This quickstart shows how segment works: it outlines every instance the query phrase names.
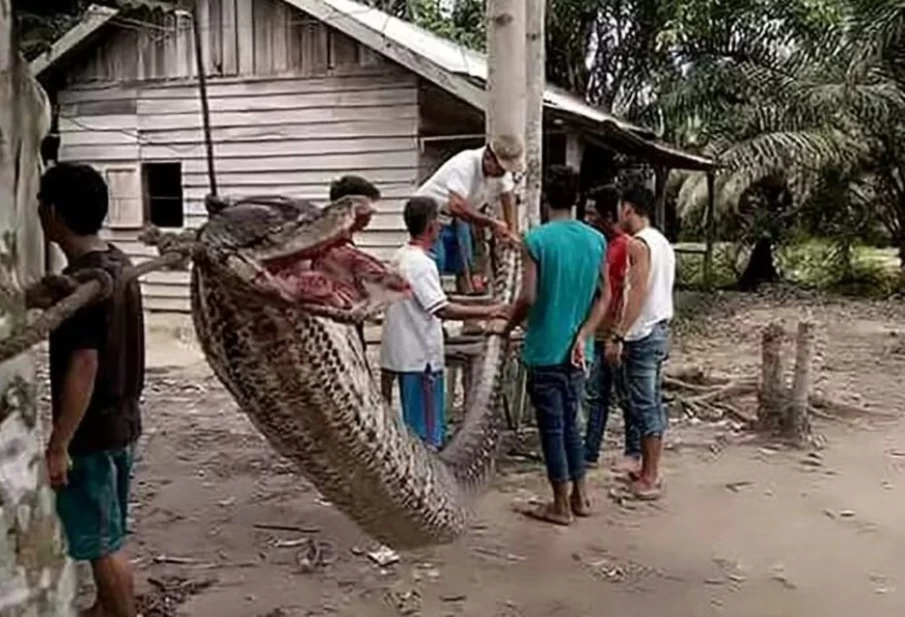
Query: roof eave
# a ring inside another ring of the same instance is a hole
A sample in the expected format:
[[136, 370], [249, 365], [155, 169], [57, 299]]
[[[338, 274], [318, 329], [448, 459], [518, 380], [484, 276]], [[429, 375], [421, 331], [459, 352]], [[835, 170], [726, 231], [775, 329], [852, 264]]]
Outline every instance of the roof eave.
[[29, 64], [30, 72], [36, 77], [40, 76], [65, 56], [86, 43], [104, 26], [120, 13], [120, 9], [92, 4], [88, 8], [80, 22], [63, 34], [49, 49], [32, 60]]

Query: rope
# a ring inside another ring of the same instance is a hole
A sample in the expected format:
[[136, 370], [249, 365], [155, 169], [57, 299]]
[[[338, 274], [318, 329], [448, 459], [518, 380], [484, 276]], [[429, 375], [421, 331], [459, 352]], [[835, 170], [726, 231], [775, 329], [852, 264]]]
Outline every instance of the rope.
[[[112, 294], [113, 280], [109, 274], [101, 270], [92, 270], [91, 274], [92, 280], [79, 284], [73, 292], [46, 310], [34, 321], [14, 331], [11, 335], [0, 341], [0, 363], [10, 360], [49, 336], [49, 334], [78, 311], [91, 303], [104, 300]], [[133, 268], [122, 276], [124, 283], [154, 271], [177, 266], [184, 263], [190, 254], [191, 245], [184, 243], [172, 243], [161, 256], [143, 263]]]

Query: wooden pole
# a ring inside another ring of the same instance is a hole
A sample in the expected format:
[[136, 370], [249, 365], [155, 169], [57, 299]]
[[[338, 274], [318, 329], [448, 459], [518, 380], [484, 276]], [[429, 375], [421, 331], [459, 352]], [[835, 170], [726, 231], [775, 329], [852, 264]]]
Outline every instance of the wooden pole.
[[[0, 539], [0, 614], [42, 617], [69, 617], [74, 615], [75, 575], [72, 563], [65, 554], [61, 526], [55, 510], [53, 493], [48, 482], [41, 439], [41, 424], [36, 407], [33, 358], [28, 354], [20, 354], [0, 364]], [[18, 49], [15, 16], [10, 0], [0, 0], [0, 286], [19, 292], [29, 274], [33, 274], [41, 253], [32, 249], [36, 234], [40, 234], [36, 200], [41, 172], [41, 140], [49, 130], [50, 121], [46, 95], [32, 76]], [[27, 322], [23, 293], [10, 293], [0, 299], [0, 340]]]
[[526, 57], [527, 61], [526, 72], [526, 111], [525, 151], [526, 157], [525, 195], [525, 217], [520, 217], [520, 229], [526, 228], [522, 218], [527, 218], [527, 227], [533, 227], [540, 224], [540, 213], [543, 171], [543, 97], [546, 83], [545, 74], [545, 26], [546, 0], [527, 0], [526, 33]]
[[208, 25], [201, 23], [199, 15], [199, 0], [195, 0], [192, 5], [193, 33], [200, 100], [202, 112], [203, 132], [205, 144], [208, 176], [211, 195], [215, 197], [219, 194], [216, 180], [213, 145], [212, 141], [209, 106], [207, 93], [206, 74], [201, 33], [201, 29]]
[[712, 276], [713, 251], [715, 236], [715, 173], [711, 171], [707, 173], [707, 206], [705, 216], [705, 244], [704, 267], [703, 277], [705, 288], [710, 289], [713, 281]]
[[799, 323], [796, 344], [796, 359], [792, 390], [785, 425], [785, 433], [800, 445], [806, 444], [810, 438], [811, 430], [809, 416], [809, 397], [811, 381], [811, 370], [815, 337], [815, 328], [813, 322], [803, 321]]
[[666, 234], [666, 214], [665, 205], [666, 183], [669, 172], [667, 168], [658, 165], [655, 169], [655, 226], [661, 233]]
[[786, 401], [786, 389], [784, 381], [784, 370], [781, 353], [783, 340], [785, 335], [782, 323], [774, 321], [764, 330], [762, 338], [762, 381], [759, 398], [758, 421], [763, 429], [773, 432], [780, 432], [784, 423], [784, 408]]

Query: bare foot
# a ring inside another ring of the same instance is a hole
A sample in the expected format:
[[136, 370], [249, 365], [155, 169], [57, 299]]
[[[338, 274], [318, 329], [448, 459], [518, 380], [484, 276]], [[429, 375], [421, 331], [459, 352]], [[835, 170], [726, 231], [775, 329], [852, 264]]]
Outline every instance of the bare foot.
[[590, 517], [593, 513], [591, 506], [590, 500], [586, 498], [582, 498], [574, 493], [570, 497], [570, 505], [573, 514], [578, 517]]
[[551, 502], [540, 506], [534, 509], [529, 509], [521, 512], [530, 518], [541, 521], [563, 526], [569, 526], [573, 521], [572, 516], [568, 513], [562, 513], [557, 511]]

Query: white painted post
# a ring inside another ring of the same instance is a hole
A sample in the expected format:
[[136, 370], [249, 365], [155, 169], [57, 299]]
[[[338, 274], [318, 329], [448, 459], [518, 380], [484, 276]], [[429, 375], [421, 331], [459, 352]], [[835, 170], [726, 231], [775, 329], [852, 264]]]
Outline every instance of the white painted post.
[[[0, 365], [0, 615], [26, 615], [34, 617], [71, 617], [74, 613], [75, 578], [72, 562], [64, 555], [60, 524], [55, 511], [55, 499], [47, 480], [37, 414], [32, 354], [25, 353]], [[28, 234], [39, 234], [35, 201], [41, 170], [40, 143], [50, 126], [49, 106], [46, 95], [31, 75], [16, 46], [15, 21], [10, 0], [0, 0], [0, 258], [0, 339], [25, 322], [25, 306], [21, 292], [27, 276], [36, 274], [34, 260], [42, 258], [41, 249], [31, 250], [36, 244]]]
[[543, 170], [542, 166], [543, 154], [543, 96], [545, 88], [545, 16], [546, 0], [527, 0], [526, 33], [526, 80], [526, 120], [525, 143], [526, 166], [525, 185], [525, 208], [528, 228], [540, 224], [540, 216]]

